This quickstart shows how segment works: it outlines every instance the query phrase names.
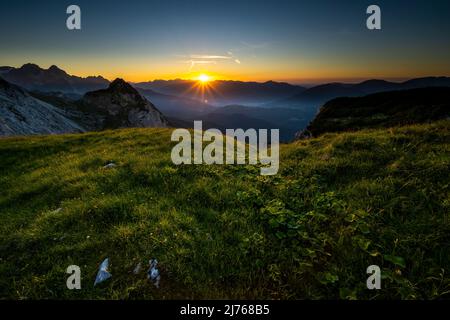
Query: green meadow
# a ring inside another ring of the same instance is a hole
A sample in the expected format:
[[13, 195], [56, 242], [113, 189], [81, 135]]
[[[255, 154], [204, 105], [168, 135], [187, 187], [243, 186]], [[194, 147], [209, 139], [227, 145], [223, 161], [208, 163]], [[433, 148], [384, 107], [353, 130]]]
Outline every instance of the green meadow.
[[[449, 299], [450, 293], [450, 120], [429, 124], [329, 134], [280, 146], [280, 170], [276, 176], [261, 176], [257, 165], [174, 165], [171, 160], [171, 129], [127, 129], [84, 134], [9, 138], [0, 138], [0, 299], [323, 299]], [[382, 290], [366, 289], [367, 267], [374, 264], [382, 269]], [[81, 266], [82, 290], [68, 290], [66, 268], [72, 264]], [[162, 285], [157, 289], [146, 277], [148, 259], [158, 258]], [[98, 266], [107, 256], [110, 260], [112, 278], [93, 288]], [[145, 267], [138, 275], [132, 271], [140, 261]], [[112, 160], [117, 167], [103, 168]]]

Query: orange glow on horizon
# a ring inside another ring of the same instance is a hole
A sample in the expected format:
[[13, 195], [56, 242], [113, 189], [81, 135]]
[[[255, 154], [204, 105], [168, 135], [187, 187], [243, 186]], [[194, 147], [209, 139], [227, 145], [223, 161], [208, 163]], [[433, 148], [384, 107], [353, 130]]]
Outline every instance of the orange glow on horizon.
[[[86, 64], [72, 64], [52, 60], [51, 63], [46, 61], [30, 61], [37, 64], [42, 68], [47, 68], [54, 64], [71, 75], [84, 77], [91, 76], [101, 76], [111, 81], [119, 77], [130, 82], [144, 82], [158, 80], [171, 80], [178, 79], [194, 81], [204, 85], [213, 86], [215, 81], [247, 81], [264, 82], [269, 81], [286, 82], [294, 84], [314, 84], [334, 82], [359, 82], [370, 79], [382, 79], [390, 81], [403, 81], [407, 79], [430, 76], [450, 76], [450, 69], [437, 71], [432, 68], [424, 70], [409, 69], [405, 67], [399, 70], [392, 69], [388, 71], [380, 70], [361, 70], [356, 67], [346, 69], [333, 67], [325, 68], [314, 68], [314, 66], [300, 70], [293, 68], [287, 71], [281, 68], [269, 70], [250, 68], [243, 70], [230, 70], [214, 68], [210, 70], [200, 70], [184, 72], [172, 65], [159, 64], [147, 66], [143, 68], [141, 64], [122, 66], [118, 64], [112, 67], [108, 64], [94, 64], [90, 62]], [[24, 62], [18, 62], [10, 65], [18, 68], [22, 66]]]

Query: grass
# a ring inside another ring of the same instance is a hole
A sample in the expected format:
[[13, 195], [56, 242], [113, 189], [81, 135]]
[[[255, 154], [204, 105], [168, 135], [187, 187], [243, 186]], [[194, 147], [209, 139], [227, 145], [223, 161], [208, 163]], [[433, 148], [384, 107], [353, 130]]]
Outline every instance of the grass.
[[[170, 129], [128, 129], [84, 134], [0, 139], [0, 299], [180, 299], [189, 298], [336, 299], [450, 299], [450, 195], [449, 191], [450, 143], [450, 120], [432, 124], [326, 135], [280, 146], [280, 170], [277, 176], [263, 177], [256, 166], [197, 165], [175, 166], [170, 159]], [[138, 275], [131, 273], [139, 261], [146, 265], [152, 256], [159, 260], [162, 277], [160, 289], [156, 289], [146, 278], [145, 269]], [[372, 291], [366, 289], [366, 268], [373, 263], [379, 265], [383, 271], [382, 290]], [[65, 269], [72, 264], [80, 265], [82, 272], [82, 290], [67, 290]], [[94, 289], [93, 284], [98, 266], [106, 256], [110, 258], [112, 278]], [[102, 167], [113, 160], [118, 167], [107, 169]]]

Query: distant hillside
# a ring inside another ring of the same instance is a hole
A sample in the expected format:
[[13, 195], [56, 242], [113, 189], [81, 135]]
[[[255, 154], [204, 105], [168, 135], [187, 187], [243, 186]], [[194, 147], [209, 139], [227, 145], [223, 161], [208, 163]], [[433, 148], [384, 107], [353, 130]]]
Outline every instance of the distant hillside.
[[67, 74], [65, 71], [54, 65], [47, 69], [43, 69], [34, 64], [28, 63], [19, 68], [3, 67], [0, 68], [2, 77], [9, 82], [15, 84], [28, 90], [41, 91], [45, 92], [52, 91], [60, 91], [66, 93], [72, 93], [83, 94], [90, 91], [106, 88], [109, 84], [109, 81], [100, 76], [94, 77], [88, 77], [84, 78]]
[[289, 98], [272, 103], [272, 106], [303, 107], [320, 108], [325, 102], [338, 97], [356, 97], [385, 91], [404, 90], [426, 87], [450, 87], [450, 77], [426, 77], [422, 78], [413, 79], [403, 82], [392, 82], [381, 80], [369, 80], [356, 84], [336, 83], [332, 83], [315, 86], [304, 91]]
[[362, 97], [344, 98], [337, 98], [326, 103], [321, 109], [319, 113], [307, 128], [307, 129], [314, 137], [326, 132], [351, 131], [368, 128], [389, 127], [397, 125], [401, 125], [426, 122], [450, 117], [450, 88], [431, 88], [426, 88], [398, 91], [386, 92], [373, 94]]

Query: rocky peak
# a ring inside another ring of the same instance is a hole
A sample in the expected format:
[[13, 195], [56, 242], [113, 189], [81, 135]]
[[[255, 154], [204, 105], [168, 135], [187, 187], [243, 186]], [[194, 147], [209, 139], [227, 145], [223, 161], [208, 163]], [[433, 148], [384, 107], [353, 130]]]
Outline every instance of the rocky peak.
[[54, 74], [57, 74], [66, 75], [66, 72], [63, 70], [59, 68], [55, 65], [53, 65], [47, 70], [50, 72]]
[[38, 65], [30, 63], [26, 63], [28, 64], [24, 64], [19, 70], [21, 70], [28, 73], [32, 73], [37, 74], [35, 73], [40, 73], [42, 70]]
[[121, 107], [131, 107], [140, 106], [148, 103], [146, 99], [141, 96], [136, 89], [135, 89], [128, 83], [122, 79], [118, 78], [111, 82], [107, 89], [99, 90], [86, 93], [85, 99], [91, 100], [96, 100], [94, 104], [101, 105], [117, 105]]
[[108, 89], [109, 91], [113, 91], [121, 93], [138, 94], [139, 94], [136, 89], [135, 89], [128, 83], [122, 79], [121, 78], [117, 78], [110, 84]]
[[168, 122], [155, 106], [138, 93], [131, 85], [122, 79], [118, 78], [113, 81], [107, 89], [99, 90], [86, 93], [83, 99], [84, 104], [88, 105], [107, 113], [105, 124], [105, 128], [130, 127], [164, 127], [168, 126]]

